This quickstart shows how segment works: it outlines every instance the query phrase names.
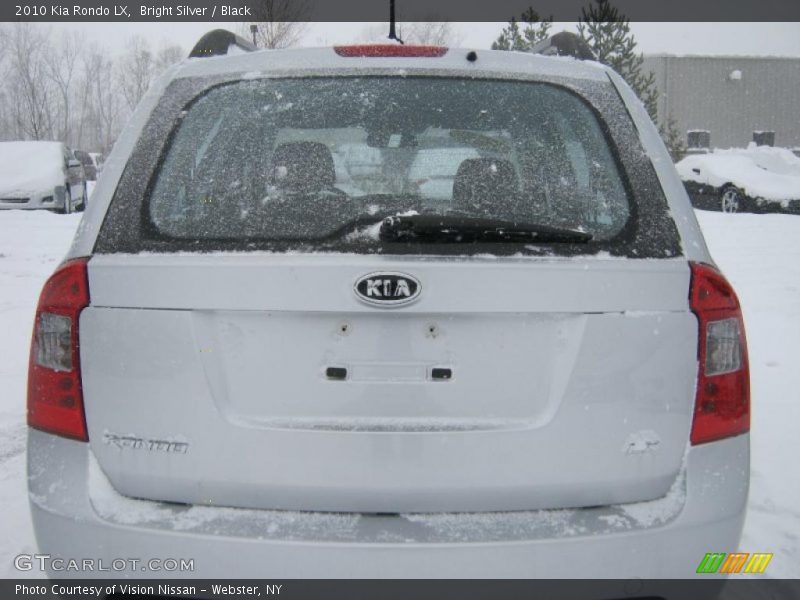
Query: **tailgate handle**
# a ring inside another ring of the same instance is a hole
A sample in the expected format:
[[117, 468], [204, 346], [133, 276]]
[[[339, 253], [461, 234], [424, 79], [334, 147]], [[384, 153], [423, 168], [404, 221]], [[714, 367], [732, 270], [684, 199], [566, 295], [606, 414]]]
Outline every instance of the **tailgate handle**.
[[452, 379], [452, 370], [449, 368], [433, 368], [431, 371], [431, 378], [435, 380], [448, 380]]
[[347, 377], [347, 369], [343, 367], [327, 367], [326, 371], [326, 375], [328, 379], [337, 380], [345, 380]]

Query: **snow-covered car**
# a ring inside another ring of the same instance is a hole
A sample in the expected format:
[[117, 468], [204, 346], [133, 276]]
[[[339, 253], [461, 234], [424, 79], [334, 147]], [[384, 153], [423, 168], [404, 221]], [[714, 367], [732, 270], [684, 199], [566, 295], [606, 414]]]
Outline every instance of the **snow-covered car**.
[[0, 142], [0, 209], [46, 209], [69, 213], [75, 210], [83, 210], [86, 203], [86, 183], [82, 164], [65, 144], [59, 142], [41, 141], [14, 141], [12, 142]]
[[[369, 45], [251, 52], [185, 61], [154, 82], [113, 148], [68, 256], [43, 288], [35, 319], [28, 388], [28, 481], [33, 522], [40, 551], [54, 557], [191, 557], [197, 577], [603, 577], [632, 578], [691, 577], [707, 552], [738, 549], [749, 486], [749, 387], [744, 325], [736, 295], [709, 255], [686, 192], [645, 109], [620, 76], [600, 64], [530, 54], [405, 45]], [[411, 178], [437, 140], [441, 149], [466, 148], [447, 188], [428, 197]]]
[[751, 142], [747, 148], [717, 149], [710, 153], [687, 156], [675, 165], [683, 181], [694, 206], [704, 209], [720, 210], [727, 213], [744, 212], [784, 212], [800, 214], [800, 159], [790, 149], [759, 146]]

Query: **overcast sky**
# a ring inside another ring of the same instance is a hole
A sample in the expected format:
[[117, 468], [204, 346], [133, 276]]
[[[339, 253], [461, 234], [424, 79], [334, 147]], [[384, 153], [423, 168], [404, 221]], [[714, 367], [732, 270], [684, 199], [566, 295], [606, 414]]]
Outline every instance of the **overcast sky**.
[[[739, 55], [768, 55], [800, 57], [800, 23], [632, 23], [632, 29], [639, 43], [640, 52], [648, 53]], [[236, 30], [238, 23], [167, 23], [149, 22], [145, 23], [65, 23], [42, 25], [51, 28], [54, 34], [64, 30], [78, 30], [87, 42], [96, 42], [113, 53], [121, 51], [129, 37], [139, 34], [152, 42], [153, 46], [178, 44], [188, 51], [200, 36], [209, 30], [219, 27]], [[311, 23], [306, 26], [302, 46], [317, 46], [358, 41], [369, 27], [367, 23]], [[462, 46], [480, 49], [489, 47], [504, 25], [503, 23], [461, 23], [453, 25]], [[555, 32], [564, 29], [574, 29], [575, 23], [558, 23], [551, 31]]]

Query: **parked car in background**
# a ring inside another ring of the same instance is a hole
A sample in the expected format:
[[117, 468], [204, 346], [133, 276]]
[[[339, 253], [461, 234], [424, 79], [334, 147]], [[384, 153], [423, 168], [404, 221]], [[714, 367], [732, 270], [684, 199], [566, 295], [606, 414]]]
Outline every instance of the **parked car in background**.
[[751, 143], [747, 148], [716, 150], [710, 153], [687, 156], [675, 165], [695, 208], [718, 210], [729, 213], [744, 212], [777, 212], [800, 213], [800, 158], [789, 149], [760, 146]]
[[66, 260], [46, 283], [36, 313], [28, 386], [28, 486], [39, 551], [63, 557], [192, 556], [196, 577], [597, 577], [638, 578], [691, 577], [708, 550], [736, 551], [744, 519], [749, 483], [749, 388], [744, 326], [737, 297], [709, 254], [692, 208], [652, 120], [620, 75], [600, 64], [520, 53], [421, 46], [373, 45], [265, 51], [186, 61], [154, 82], [115, 148]]
[[14, 141], [12, 142], [0, 142], [0, 209], [47, 209], [67, 213], [85, 208], [87, 195], [84, 170], [81, 163], [64, 143], [48, 141]]
[[81, 163], [84, 170], [86, 181], [96, 181], [97, 175], [97, 169], [94, 161], [89, 153], [81, 150], [74, 150], [74, 155]]

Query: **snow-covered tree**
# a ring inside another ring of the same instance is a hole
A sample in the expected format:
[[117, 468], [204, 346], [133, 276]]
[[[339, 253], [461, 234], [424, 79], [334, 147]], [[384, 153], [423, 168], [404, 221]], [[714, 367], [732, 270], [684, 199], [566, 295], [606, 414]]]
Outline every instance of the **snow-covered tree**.
[[500, 50], [523, 51], [530, 50], [534, 45], [548, 37], [552, 22], [552, 18], [541, 19], [539, 14], [530, 6], [521, 16], [519, 22], [514, 16], [491, 46], [493, 50]]

